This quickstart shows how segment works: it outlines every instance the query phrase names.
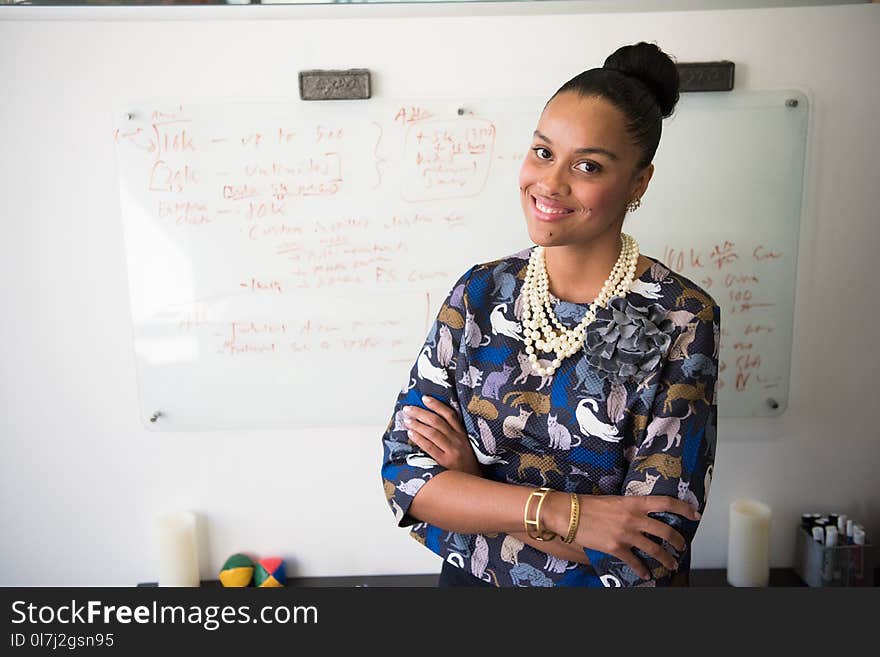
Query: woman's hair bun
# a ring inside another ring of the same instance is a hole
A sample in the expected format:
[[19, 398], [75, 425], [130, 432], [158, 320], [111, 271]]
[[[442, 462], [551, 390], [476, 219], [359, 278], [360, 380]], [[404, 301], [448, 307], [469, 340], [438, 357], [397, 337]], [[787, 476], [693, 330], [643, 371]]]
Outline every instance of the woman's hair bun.
[[664, 118], [670, 116], [679, 98], [679, 90], [680, 80], [677, 67], [671, 58], [654, 44], [642, 42], [636, 44], [623, 46], [610, 55], [605, 61], [603, 68], [618, 71], [626, 75], [637, 79], [645, 85], [654, 97]]

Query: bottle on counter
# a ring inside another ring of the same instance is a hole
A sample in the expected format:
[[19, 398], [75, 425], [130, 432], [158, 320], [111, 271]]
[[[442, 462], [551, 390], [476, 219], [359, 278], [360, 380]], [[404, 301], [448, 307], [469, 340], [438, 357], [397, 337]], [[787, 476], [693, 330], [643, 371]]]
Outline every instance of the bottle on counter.
[[843, 542], [845, 542], [844, 538], [846, 535], [846, 523], [848, 518], [846, 514], [840, 514], [837, 519], [836, 525], [837, 525], [838, 534], [841, 538]]
[[837, 527], [829, 524], [825, 528], [825, 547], [832, 547], [838, 545], [838, 532]]
[[862, 546], [866, 544], [866, 535], [864, 529], [860, 526], [855, 526], [853, 529], [853, 544]]

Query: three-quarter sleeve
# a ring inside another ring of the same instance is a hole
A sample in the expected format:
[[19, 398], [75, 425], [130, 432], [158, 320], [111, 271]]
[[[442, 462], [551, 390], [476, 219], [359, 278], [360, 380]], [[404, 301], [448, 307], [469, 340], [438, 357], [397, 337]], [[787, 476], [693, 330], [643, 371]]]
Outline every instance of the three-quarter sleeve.
[[390, 421], [382, 437], [383, 457], [381, 472], [386, 499], [400, 527], [412, 525], [418, 521], [407, 513], [415, 494], [428, 480], [446, 469], [409, 441], [406, 428], [403, 422], [403, 407], [416, 406], [427, 409], [421, 398], [426, 395], [433, 397], [457, 410], [459, 405], [456, 383], [464, 374], [461, 365], [464, 361], [461, 349], [466, 317], [466, 287], [472, 267], [456, 281], [444, 300], [415, 362], [411, 368], [405, 382], [398, 395]]
[[[702, 514], [705, 508], [714, 465], [717, 418], [718, 345], [720, 333], [720, 308], [716, 305], [703, 307], [689, 324], [680, 330], [674, 340], [661, 370], [646, 429], [630, 463], [622, 485], [622, 495], [661, 495], [675, 497], [686, 501]], [[647, 580], [641, 579], [625, 562], [609, 554], [591, 549], [584, 549], [593, 566], [605, 586], [669, 586], [675, 572], [668, 570], [658, 561], [636, 548], [631, 548], [653, 575]], [[680, 571], [687, 571], [690, 563], [690, 547], [699, 523], [676, 514], [662, 512], [649, 515], [671, 526], [685, 538], [687, 548], [680, 554], [664, 540], [649, 534], [648, 538], [661, 545], [677, 559]]]

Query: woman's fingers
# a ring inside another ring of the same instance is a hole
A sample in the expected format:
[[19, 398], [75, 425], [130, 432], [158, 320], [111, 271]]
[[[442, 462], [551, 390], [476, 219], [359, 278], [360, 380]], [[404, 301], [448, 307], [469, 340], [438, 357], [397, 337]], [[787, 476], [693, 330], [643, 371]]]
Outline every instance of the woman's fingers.
[[[423, 399], [428, 408], [428, 412], [416, 407], [412, 407], [417, 417], [422, 421], [431, 424], [440, 430], [455, 433], [465, 433], [461, 427], [461, 423], [457, 417], [457, 413], [447, 406], [434, 398], [425, 396]], [[421, 419], [424, 417], [428, 419]]]
[[650, 571], [632, 551], [629, 547], [610, 554], [617, 557], [627, 564], [641, 579], [650, 579], [651, 575]]
[[445, 421], [434, 413], [420, 411], [419, 413], [412, 412], [405, 414], [404, 423], [409, 431], [414, 431], [428, 439], [443, 451], [449, 451], [449, 435], [451, 431]]
[[[673, 527], [666, 523], [646, 515], [639, 526], [640, 534], [632, 540], [632, 545], [658, 561], [669, 570], [677, 570], [678, 566], [677, 558], [661, 545], [644, 534], [656, 537], [663, 540], [680, 553], [686, 549], [687, 544], [683, 535]], [[642, 512], [646, 514], [651, 513], [673, 513], [692, 520], [699, 520], [701, 516], [690, 504], [682, 500], [668, 496], [658, 496], [642, 496], [643, 503]]]
[[683, 536], [679, 532], [669, 525], [661, 521], [650, 518], [646, 518], [645, 522], [641, 529], [644, 532], [662, 539], [666, 541], [681, 553], [686, 547], [686, 542]]
[[443, 458], [444, 452], [441, 448], [428, 438], [414, 430], [411, 429], [407, 431], [408, 438], [423, 452], [433, 459], [438, 462]]
[[669, 570], [677, 570], [678, 566], [677, 559], [661, 546], [643, 534], [636, 532], [627, 535], [619, 548], [611, 553], [626, 563], [641, 579], [650, 579], [652, 575], [651, 571], [633, 551], [633, 547], [653, 558]]
[[650, 495], [648, 496], [632, 496], [633, 499], [641, 499], [645, 500], [646, 507], [645, 512], [667, 512], [674, 513], [693, 520], [699, 520], [702, 515], [688, 503], [683, 500], [669, 496], [659, 495]]
[[408, 428], [415, 429], [433, 441], [446, 452], [451, 448], [450, 441], [457, 439], [465, 446], [469, 447], [467, 436], [455, 411], [441, 402], [433, 398], [425, 396], [424, 400], [430, 407], [430, 411], [414, 406], [404, 406], [404, 423]]
[[669, 570], [677, 570], [678, 566], [677, 560], [666, 550], [660, 545], [654, 542], [644, 535], [638, 535], [632, 539], [632, 545], [659, 562]]
[[[483, 474], [468, 435], [461, 427], [461, 422], [456, 419], [458, 413], [433, 398], [425, 397], [426, 403], [431, 406], [431, 410], [413, 406], [404, 406], [404, 425], [416, 438], [412, 439], [418, 446], [422, 446], [422, 441], [430, 443], [424, 450], [443, 467], [479, 476]], [[433, 447], [434, 453], [429, 452]]]
[[462, 424], [460, 416], [454, 409], [433, 397], [423, 396], [422, 400], [430, 410], [440, 415], [447, 423], [450, 427], [461, 433], [466, 433]]

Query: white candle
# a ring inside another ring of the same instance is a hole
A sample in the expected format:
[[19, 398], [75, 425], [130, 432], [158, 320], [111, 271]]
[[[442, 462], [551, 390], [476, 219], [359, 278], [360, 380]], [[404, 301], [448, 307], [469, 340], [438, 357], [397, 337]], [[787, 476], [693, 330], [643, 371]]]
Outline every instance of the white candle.
[[769, 530], [771, 515], [771, 508], [760, 501], [749, 499], [736, 499], [730, 505], [728, 553], [727, 560], [727, 582], [733, 586], [767, 586], [769, 579]]
[[184, 511], [159, 514], [156, 520], [158, 566], [158, 586], [163, 587], [198, 587], [200, 583], [196, 538], [196, 519], [193, 513]]

